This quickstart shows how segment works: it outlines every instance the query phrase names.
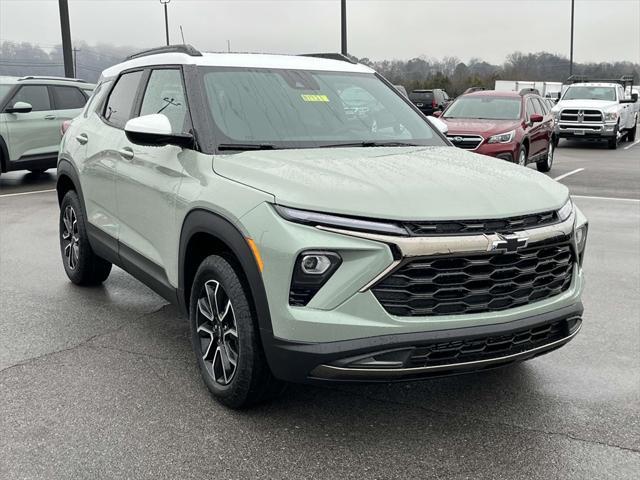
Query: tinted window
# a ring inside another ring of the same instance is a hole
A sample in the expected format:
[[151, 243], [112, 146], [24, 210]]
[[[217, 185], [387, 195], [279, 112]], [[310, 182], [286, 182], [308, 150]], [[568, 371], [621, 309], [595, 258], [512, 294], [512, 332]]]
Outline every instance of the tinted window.
[[614, 87], [598, 86], [571, 86], [566, 91], [562, 99], [564, 100], [581, 99], [603, 100], [610, 101], [616, 101], [616, 92]]
[[83, 107], [86, 102], [86, 99], [84, 95], [78, 88], [62, 86], [51, 86], [54, 102], [56, 110], [79, 109]]
[[33, 108], [33, 111], [42, 111], [51, 110], [51, 109], [48, 91], [46, 86], [31, 85], [21, 87], [10, 103], [12, 105], [18, 102], [25, 102], [31, 104]]
[[0, 103], [2, 103], [2, 101], [7, 94], [11, 91], [14, 86], [13, 84], [0, 84]]
[[528, 118], [532, 117], [530, 116], [536, 113], [535, 109], [534, 108], [533, 103], [531, 99], [529, 99], [526, 103], [527, 118]]
[[133, 106], [139, 83], [143, 73], [142, 71], [137, 71], [122, 75], [117, 82], [110, 95], [104, 111], [104, 117], [108, 122], [122, 129], [126, 123], [132, 116]]
[[537, 98], [532, 98], [535, 113], [537, 113], [544, 116], [547, 112], [547, 110], [544, 104], [541, 99]]
[[160, 113], [166, 115], [171, 124], [173, 133], [183, 133], [189, 130], [187, 122], [187, 108], [181, 72], [176, 69], [167, 69], [163, 70], [154, 70], [151, 74], [145, 92], [140, 113], [141, 116], [144, 115]]
[[414, 91], [409, 94], [409, 98], [414, 101], [422, 101], [431, 102], [433, 99], [434, 95], [432, 91]]

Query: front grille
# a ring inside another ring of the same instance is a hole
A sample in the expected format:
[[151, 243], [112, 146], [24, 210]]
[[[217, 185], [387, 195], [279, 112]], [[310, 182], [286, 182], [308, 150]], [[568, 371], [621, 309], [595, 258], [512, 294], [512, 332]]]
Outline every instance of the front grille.
[[562, 241], [550, 244], [546, 243], [529, 246], [513, 253], [487, 253], [457, 256], [424, 257], [408, 260], [372, 288], [372, 292], [388, 313], [399, 316], [430, 316], [477, 313], [499, 311], [524, 305], [558, 295], [570, 287], [575, 258], [568, 237], [564, 237]]
[[475, 135], [450, 135], [446, 137], [453, 143], [453, 145], [459, 148], [472, 150], [477, 148], [483, 141], [483, 137]]
[[440, 221], [418, 222], [409, 222], [404, 224], [411, 234], [415, 236], [439, 235], [510, 233], [519, 230], [535, 228], [553, 224], [558, 222], [557, 211], [548, 211], [545, 212], [521, 216], [498, 219], [476, 220]]
[[589, 110], [569, 109], [565, 109], [561, 111], [560, 119], [561, 121], [574, 122], [603, 122], [602, 112], [598, 110]]
[[[561, 320], [556, 322], [525, 329], [502, 335], [483, 337], [431, 344], [426, 346], [419, 346], [414, 349], [409, 358], [406, 367], [421, 367], [453, 364], [486, 360], [513, 355], [531, 350], [563, 339], [570, 335], [570, 326], [566, 320]], [[575, 326], [575, 319], [571, 323]]]

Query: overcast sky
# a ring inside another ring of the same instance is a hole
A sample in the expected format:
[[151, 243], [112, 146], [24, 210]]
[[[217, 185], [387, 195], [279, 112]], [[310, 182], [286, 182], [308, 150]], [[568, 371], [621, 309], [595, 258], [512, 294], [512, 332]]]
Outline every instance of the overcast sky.
[[[422, 55], [430, 57], [456, 56], [465, 61], [477, 56], [492, 63], [502, 63], [506, 55], [517, 50], [524, 52], [546, 51], [569, 55], [570, 0], [348, 0], [349, 53], [374, 59], [406, 59]], [[170, 33], [173, 42], [180, 43], [179, 25], [183, 26], [186, 41], [203, 50], [226, 51], [228, 38], [232, 50], [284, 53], [340, 51], [340, 0], [172, 0], [169, 6]], [[163, 10], [158, 0], [69, 0], [72, 38], [92, 44], [102, 42], [140, 47], [156, 46], [164, 43]], [[575, 39], [574, 54], [576, 62], [627, 60], [640, 63], [640, 0], [575, 0]], [[25, 41], [46, 46], [60, 43], [58, 0], [0, 0], [0, 40]]]

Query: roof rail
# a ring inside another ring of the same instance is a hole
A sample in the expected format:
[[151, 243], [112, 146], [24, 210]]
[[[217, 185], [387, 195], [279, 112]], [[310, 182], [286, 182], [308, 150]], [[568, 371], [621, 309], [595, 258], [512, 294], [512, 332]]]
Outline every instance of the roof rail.
[[540, 95], [540, 93], [538, 89], [529, 87], [530, 88], [524, 88], [519, 91], [519, 95], [522, 96], [526, 94], [533, 94]]
[[77, 78], [72, 78], [56, 76], [23, 76], [18, 79], [18, 81], [29, 80], [58, 80], [65, 81], [76, 82], [89, 83], [83, 79]]
[[154, 48], [142, 51], [129, 56], [124, 60], [130, 60], [147, 56], [166, 53], [183, 53], [192, 56], [202, 56], [202, 53], [196, 49], [192, 45], [186, 44], [179, 44], [177, 45], [171, 45], [159, 47]]
[[309, 54], [301, 54], [298, 56], [321, 58], [335, 60], [347, 62], [353, 64], [357, 64], [358, 62], [352, 59], [348, 56], [341, 53], [313, 53]]
[[590, 78], [586, 75], [573, 75], [567, 78], [564, 84], [585, 83], [616, 83], [621, 85], [625, 87], [633, 85], [634, 81], [634, 75], [633, 74], [629, 75], [624, 75], [617, 79], [595, 78]]

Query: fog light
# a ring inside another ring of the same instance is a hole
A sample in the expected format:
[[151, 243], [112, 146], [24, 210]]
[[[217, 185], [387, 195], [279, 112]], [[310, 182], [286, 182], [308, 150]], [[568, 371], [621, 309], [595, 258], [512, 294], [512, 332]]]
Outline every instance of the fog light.
[[304, 255], [301, 260], [301, 268], [304, 273], [314, 275], [321, 275], [325, 273], [331, 266], [332, 262], [326, 255], [315, 254], [313, 255]]

